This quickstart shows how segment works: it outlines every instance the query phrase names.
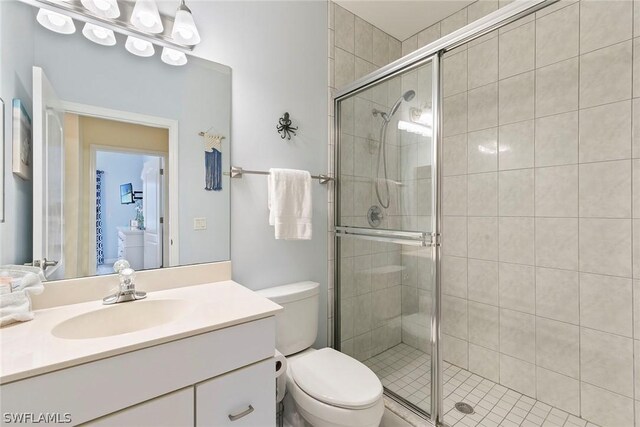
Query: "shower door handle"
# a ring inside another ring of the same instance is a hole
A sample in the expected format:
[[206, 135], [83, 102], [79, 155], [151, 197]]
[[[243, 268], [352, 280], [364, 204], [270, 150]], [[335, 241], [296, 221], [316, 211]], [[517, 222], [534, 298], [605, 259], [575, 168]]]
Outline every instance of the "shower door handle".
[[384, 242], [415, 246], [425, 247], [432, 246], [432, 233], [412, 231], [373, 229], [356, 227], [336, 226], [336, 235], [339, 237], [349, 237]]

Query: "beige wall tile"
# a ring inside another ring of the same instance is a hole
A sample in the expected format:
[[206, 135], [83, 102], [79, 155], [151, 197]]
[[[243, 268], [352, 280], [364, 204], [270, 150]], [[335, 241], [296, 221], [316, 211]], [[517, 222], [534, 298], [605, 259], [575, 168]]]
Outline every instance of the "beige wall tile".
[[536, 265], [541, 267], [560, 268], [570, 270], [578, 270], [578, 240], [579, 234], [577, 218], [551, 218], [537, 217], [535, 224]]
[[467, 207], [469, 216], [497, 216], [498, 212], [498, 177], [496, 172], [488, 172], [490, 173], [474, 174], [468, 175], [468, 202]]
[[616, 393], [629, 397], [633, 397], [634, 386], [633, 379], [633, 340], [608, 333], [601, 332], [581, 327], [581, 336], [580, 369], [581, 380]]
[[462, 50], [453, 55], [446, 57], [443, 61], [443, 91], [445, 97], [467, 91], [467, 50]]
[[476, 345], [469, 343], [469, 370], [483, 377], [495, 382], [499, 382], [499, 352]]
[[442, 259], [442, 278], [443, 294], [464, 298], [467, 298], [467, 259], [460, 257], [444, 256]]
[[632, 8], [632, 1], [628, 0], [613, 0], [609, 1], [587, 0], [583, 0], [580, 4], [580, 47], [581, 53], [587, 52], [626, 40], [632, 38], [632, 21], [633, 17]]
[[443, 163], [442, 167], [444, 176], [457, 175], [465, 174], [467, 171], [467, 134], [461, 134], [452, 137], [444, 138], [443, 143]]
[[468, 310], [469, 312], [469, 342], [497, 351], [499, 347], [499, 309], [495, 306], [473, 302], [469, 302]]
[[573, 414], [580, 414], [580, 385], [579, 381], [574, 379], [543, 368], [538, 367], [536, 370], [537, 376], [537, 399]]
[[469, 47], [468, 52], [468, 85], [470, 89], [478, 87], [498, 81], [498, 38], [494, 37], [484, 42]]
[[580, 182], [579, 187], [579, 211], [581, 217], [616, 218], [631, 218], [631, 209], [632, 205], [631, 198], [631, 160], [621, 160], [620, 161], [604, 162], [583, 164], [579, 165]]
[[461, 28], [467, 24], [467, 10], [468, 9], [464, 8], [446, 18], [441, 21], [441, 36], [444, 36], [456, 30]]
[[571, 164], [578, 162], [578, 112], [570, 112], [563, 114], [536, 119], [535, 124], [535, 162], [536, 166], [547, 166]]
[[449, 255], [467, 257], [467, 217], [445, 216], [443, 220], [443, 241], [442, 243], [443, 255]]
[[535, 363], [535, 316], [528, 314], [500, 308], [500, 352], [502, 353], [531, 363]]
[[529, 72], [512, 77], [500, 81], [499, 86], [499, 124], [506, 124], [526, 120], [534, 119], [534, 72]]
[[466, 176], [451, 176], [443, 178], [443, 211], [445, 215], [456, 215], [458, 216], [467, 214], [467, 180]]
[[534, 166], [534, 120], [528, 120], [526, 121], [505, 125], [499, 127], [499, 170], [530, 168]]
[[451, 296], [444, 295], [442, 299], [442, 333], [464, 340], [468, 339], [468, 327], [467, 300]]
[[502, 354], [500, 356], [500, 378], [501, 384], [514, 390], [529, 396], [536, 396], [536, 390], [535, 365], [531, 363]]
[[495, 82], [484, 86], [468, 91], [468, 130], [471, 131], [495, 127], [498, 123], [498, 86]]
[[525, 217], [521, 218], [501, 217], [499, 220], [499, 257], [500, 261], [531, 265], [534, 263], [534, 219]]
[[536, 117], [540, 117], [562, 113], [578, 109], [578, 58], [572, 58], [536, 70]]
[[440, 22], [439, 22], [421, 31], [417, 35], [417, 47], [419, 48], [423, 47], [432, 42], [440, 38]]
[[632, 280], [623, 278], [582, 273], [580, 277], [580, 317], [581, 325], [604, 332], [608, 332], [633, 338], [633, 315]]
[[379, 67], [381, 67], [391, 62], [389, 58], [389, 36], [385, 33], [376, 27], [373, 27], [372, 32], [372, 62]]
[[373, 60], [373, 26], [359, 17], [355, 15], [355, 37], [354, 41], [355, 55], [371, 63]]
[[517, 170], [499, 172], [499, 214], [502, 216], [534, 216], [534, 169], [519, 169]]
[[632, 119], [631, 101], [624, 101], [616, 103], [580, 110], [580, 132], [579, 155], [580, 162], [589, 162], [624, 159], [631, 158], [631, 147]]
[[[632, 245], [631, 220], [619, 219], [586, 219], [580, 219], [580, 271], [600, 274], [604, 274], [625, 277], [631, 277], [632, 270], [631, 265], [631, 249]], [[600, 242], [595, 244], [592, 242]]]
[[579, 324], [579, 272], [536, 267], [536, 315], [574, 324]]
[[536, 365], [573, 378], [578, 379], [580, 374], [579, 366], [580, 348], [580, 332], [578, 326], [539, 317], [536, 320]]
[[536, 23], [536, 66], [540, 67], [570, 58], [578, 55], [579, 45], [579, 9], [580, 5], [576, 3], [538, 19]]
[[535, 169], [535, 211], [537, 216], [552, 217], [577, 217], [578, 213], [578, 165], [568, 165], [566, 166], [558, 166]]
[[470, 301], [476, 301], [497, 306], [499, 301], [498, 286], [498, 263], [493, 261], [489, 261], [473, 259], [468, 259], [468, 297]]
[[465, 369], [468, 368], [468, 341], [449, 335], [443, 333], [442, 337], [443, 359], [448, 362]]
[[443, 102], [443, 133], [445, 137], [467, 132], [467, 96], [466, 92], [461, 94], [445, 98]]
[[495, 217], [468, 217], [468, 256], [472, 258], [488, 260], [498, 260], [498, 219]]
[[502, 79], [534, 69], [535, 59], [535, 21], [521, 26], [514, 29], [500, 34], [499, 39], [499, 73], [500, 79]]
[[499, 2], [496, 0], [479, 0], [474, 2], [467, 7], [467, 18], [469, 24], [499, 9]]
[[634, 404], [632, 399], [611, 392], [602, 388], [594, 386], [585, 382], [581, 382], [581, 416], [602, 426], [607, 427], [632, 426], [634, 417]]
[[580, 107], [585, 108], [623, 100], [631, 98], [632, 84], [632, 41], [628, 41], [585, 54], [580, 57]]
[[355, 17], [352, 13], [337, 5], [335, 5], [335, 39], [336, 47], [340, 48], [350, 53], [354, 53], [355, 31]]
[[499, 265], [499, 295], [500, 307], [532, 314], [535, 314], [535, 268], [532, 266], [504, 263], [502, 261]]
[[475, 173], [497, 171], [498, 148], [497, 144], [498, 132], [498, 128], [487, 129], [468, 133], [468, 173]]

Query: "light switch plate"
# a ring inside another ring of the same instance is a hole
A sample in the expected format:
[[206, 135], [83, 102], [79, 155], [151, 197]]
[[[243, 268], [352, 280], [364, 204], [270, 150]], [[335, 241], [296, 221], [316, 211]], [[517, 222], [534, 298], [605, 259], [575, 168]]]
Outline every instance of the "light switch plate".
[[207, 227], [206, 218], [202, 217], [200, 218], [194, 218], [194, 230], [205, 230]]

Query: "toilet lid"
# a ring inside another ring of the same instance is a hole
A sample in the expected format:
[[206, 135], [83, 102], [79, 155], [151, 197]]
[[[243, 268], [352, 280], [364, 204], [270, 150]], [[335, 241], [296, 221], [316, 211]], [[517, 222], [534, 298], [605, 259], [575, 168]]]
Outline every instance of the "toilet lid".
[[290, 367], [292, 376], [297, 385], [305, 392], [314, 398], [328, 404], [339, 407], [354, 409], [369, 407], [380, 399], [383, 391], [380, 381], [370, 369], [360, 362], [331, 348], [324, 348], [304, 356], [294, 362]]

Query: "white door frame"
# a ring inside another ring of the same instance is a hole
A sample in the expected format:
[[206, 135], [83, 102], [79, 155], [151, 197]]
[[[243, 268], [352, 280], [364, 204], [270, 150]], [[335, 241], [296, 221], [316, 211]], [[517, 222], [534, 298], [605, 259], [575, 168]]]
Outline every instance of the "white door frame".
[[[179, 174], [178, 157], [179, 123], [177, 120], [105, 108], [84, 104], [62, 101], [62, 109], [66, 112], [80, 115], [112, 120], [123, 122], [168, 129], [168, 161], [169, 169], [168, 173], [169, 183], [168, 193], [166, 197], [168, 208], [167, 238], [169, 250], [169, 266], [179, 266], [179, 195], [178, 178]], [[95, 155], [94, 146], [91, 146], [90, 160], [91, 164], [93, 188], [95, 188]], [[104, 146], [97, 146], [100, 150], [111, 151], [128, 151], [126, 149]], [[93, 205], [93, 209], [90, 209], [90, 214], [93, 218], [95, 224], [95, 197], [90, 197], [90, 201]], [[165, 157], [165, 153], [154, 153], [150, 151], [130, 149], [136, 151]], [[95, 252], [95, 240], [90, 247], [91, 252]]]
[[[90, 224], [95, 224], [97, 219], [96, 216], [96, 202], [95, 191], [97, 183], [96, 173], [97, 169], [97, 152], [103, 152], [126, 153], [156, 156], [166, 161], [167, 153], [165, 152], [149, 150], [91, 144], [89, 148], [90, 161], [89, 174], [91, 181], [88, 194], [90, 206], [89, 205]], [[94, 262], [97, 257], [96, 243], [97, 237], [94, 227], [89, 233], [89, 258], [91, 262], [89, 265], [89, 275], [96, 275]], [[161, 244], [163, 248], [163, 255], [170, 248], [166, 248], [164, 236]], [[168, 192], [166, 188], [163, 188], [163, 197], [168, 197]], [[171, 222], [170, 214], [166, 215], [164, 212], [166, 205], [163, 208], [164, 217], [168, 217], [169, 223]]]

